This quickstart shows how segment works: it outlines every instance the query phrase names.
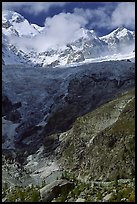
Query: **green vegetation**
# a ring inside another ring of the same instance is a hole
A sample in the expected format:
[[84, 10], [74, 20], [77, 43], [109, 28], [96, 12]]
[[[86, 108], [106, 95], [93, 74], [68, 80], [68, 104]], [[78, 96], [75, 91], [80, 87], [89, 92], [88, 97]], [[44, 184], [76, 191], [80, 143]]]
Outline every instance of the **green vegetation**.
[[40, 202], [40, 197], [39, 188], [35, 186], [31, 185], [32, 186], [29, 186], [25, 188], [24, 188], [20, 186], [16, 186], [8, 188], [5, 185], [3, 189], [3, 194], [2, 196], [3, 198], [6, 197], [6, 202]]
[[89, 180], [100, 180], [104, 179], [109, 181], [114, 180], [118, 177], [119, 178], [134, 178], [135, 174], [135, 121], [135, 97], [134, 89], [126, 92], [118, 95], [118, 97], [82, 117], [77, 118], [72, 128], [66, 132], [61, 134], [62, 141], [61, 141], [59, 154], [58, 156], [59, 162], [61, 162], [64, 169], [68, 169], [73, 172], [77, 175], [79, 174], [83, 177], [89, 175]]
[[135, 202], [135, 193], [132, 187], [123, 186], [123, 189], [120, 185], [118, 188], [117, 186], [117, 193], [113, 194], [113, 195], [109, 201], [112, 202], [123, 202], [121, 201], [130, 202]]
[[[65, 179], [74, 183], [74, 188], [69, 190], [64, 188], [57, 198], [53, 198], [55, 202], [66, 202], [75, 201], [79, 198], [85, 199], [85, 202], [103, 202], [107, 196], [108, 202], [135, 202], [135, 186], [134, 182], [135, 172], [135, 107], [134, 90], [132, 90], [118, 96], [118, 97], [84, 116], [77, 119], [72, 128], [66, 132], [60, 134], [61, 141], [57, 156], [58, 161], [64, 169], [61, 179]], [[43, 181], [42, 186], [29, 186], [25, 188], [19, 186], [11, 187], [9, 189], [7, 182], [3, 186], [2, 197], [6, 199], [6, 201], [13, 202], [41, 202], [39, 189], [47, 184]], [[52, 142], [57, 135], [50, 136]]]
[[56, 202], [64, 202], [75, 201], [79, 198], [84, 198], [85, 200], [85, 202], [95, 202], [99, 201], [101, 202], [105, 200], [105, 196], [109, 194], [111, 194], [110, 198], [107, 200], [110, 202], [135, 202], [135, 193], [134, 188], [135, 190], [135, 184], [133, 180], [121, 180], [117, 179], [113, 181], [109, 182], [83, 182], [78, 179], [74, 174], [67, 171], [66, 171], [62, 173], [62, 178], [66, 179], [70, 181], [74, 181], [75, 187], [69, 191], [70, 192], [63, 190], [58, 197], [53, 200]]

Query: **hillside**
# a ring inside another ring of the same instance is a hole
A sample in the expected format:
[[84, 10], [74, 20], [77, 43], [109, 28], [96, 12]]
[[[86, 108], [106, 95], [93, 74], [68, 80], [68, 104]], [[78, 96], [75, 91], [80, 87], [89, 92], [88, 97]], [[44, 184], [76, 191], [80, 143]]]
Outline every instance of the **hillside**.
[[62, 166], [73, 171], [80, 176], [89, 175], [88, 179], [96, 180], [112, 180], [117, 177], [122, 178], [129, 178], [134, 176], [134, 158], [134, 144], [135, 134], [134, 107], [135, 103], [134, 94], [134, 90], [121, 95], [117, 98], [109, 102], [84, 116], [77, 119], [72, 128], [68, 131], [60, 135], [61, 144], [58, 151], [60, 156], [60, 160], [63, 165]]
[[[105, 182], [107, 183], [121, 179], [125, 180], [130, 179], [132, 180], [135, 176], [135, 102], [134, 89], [119, 95], [118, 97], [84, 116], [77, 119], [72, 128], [68, 131], [59, 135], [60, 141], [61, 142], [57, 152], [58, 161], [62, 167], [68, 174], [89, 185], [94, 181], [98, 181], [98, 183], [103, 183], [105, 186]], [[122, 197], [119, 190], [114, 196], [112, 185], [109, 185], [111, 194], [110, 199], [112, 201], [121, 201]], [[83, 195], [84, 199], [88, 197], [88, 201], [95, 201], [85, 186], [85, 190], [79, 190], [79, 194], [84, 191]], [[102, 192], [102, 198], [104, 191], [100, 187], [100, 195]], [[127, 189], [127, 196], [129, 193]], [[126, 201], [131, 201], [127, 199]]]
[[[58, 134], [60, 144], [53, 153], [54, 157], [54, 161], [56, 161], [60, 167], [61, 175], [48, 185], [30, 188], [30, 192], [32, 190], [38, 193], [37, 196], [39, 202], [41, 196], [43, 201], [59, 201], [63, 202], [78, 201], [84, 202], [89, 201], [93, 202], [94, 201], [113, 201], [111, 202], [120, 201], [134, 201], [135, 192], [134, 194], [135, 160], [135, 145], [134, 141], [135, 137], [135, 99], [134, 88], [119, 95], [109, 102], [97, 108], [93, 111], [81, 117], [77, 118], [71, 129], [63, 133]], [[38, 157], [39, 153], [35, 153], [35, 158], [40, 161]], [[59, 184], [61, 185], [62, 190], [56, 192], [55, 189], [60, 189]], [[9, 198], [14, 200], [11, 192], [8, 197]], [[57, 135], [55, 134], [49, 137], [56, 137]], [[66, 185], [68, 190], [64, 190]], [[15, 197], [19, 196], [15, 193]], [[37, 167], [37, 172], [40, 172]], [[61, 183], [66, 181], [66, 184]], [[56, 180], [56, 179], [58, 179], [58, 185]], [[17, 188], [15, 192], [18, 192]], [[24, 196], [26, 191], [24, 190]], [[70, 185], [73, 184], [73, 187]]]

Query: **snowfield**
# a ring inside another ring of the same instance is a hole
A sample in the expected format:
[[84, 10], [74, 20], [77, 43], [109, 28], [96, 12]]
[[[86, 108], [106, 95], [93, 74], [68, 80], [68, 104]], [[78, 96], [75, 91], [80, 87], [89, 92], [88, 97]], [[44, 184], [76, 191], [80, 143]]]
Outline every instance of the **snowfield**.
[[[55, 44], [51, 42], [52, 46], [48, 47], [47, 44], [49, 43], [47, 37], [47, 32], [46, 27], [41, 27], [37, 25], [29, 23], [27, 19], [26, 19], [17, 12], [9, 11], [6, 10], [2, 12], [2, 41], [3, 63], [6, 65], [12, 65], [16, 64], [21, 65], [25, 64], [29, 66], [33, 66], [50, 67], [62, 66], [75, 63], [99, 62], [109, 60], [117, 60], [126, 59], [133, 55], [134, 58], [135, 40], [135, 32], [123, 27], [119, 27], [107, 35], [105, 36], [99, 37], [95, 31], [82, 28], [80, 28], [78, 32], [73, 33], [74, 39], [67, 43], [62, 45], [60, 44]], [[54, 42], [54, 38], [50, 40]]]
[[62, 63], [62, 65], [55, 66], [58, 67], [63, 68], [67, 67], [66, 68], [68, 67], [79, 66], [90, 63], [102, 62], [107, 61], [113, 61], [126, 60], [130, 60], [131, 62], [135, 62], [135, 53], [132, 52], [128, 54], [120, 54], [122, 53], [110, 55], [102, 57], [95, 58], [91, 59], [85, 59], [83, 62], [75, 63], [74, 62], [69, 64]]

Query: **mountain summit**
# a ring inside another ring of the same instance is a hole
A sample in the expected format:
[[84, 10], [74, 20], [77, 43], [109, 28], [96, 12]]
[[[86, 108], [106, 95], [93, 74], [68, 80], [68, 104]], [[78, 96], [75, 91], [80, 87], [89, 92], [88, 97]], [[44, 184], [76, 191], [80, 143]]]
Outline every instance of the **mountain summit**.
[[[64, 65], [75, 62], [82, 62], [87, 59], [91, 59], [118, 54], [125, 54], [133, 53], [135, 41], [135, 32], [123, 27], [120, 27], [110, 33], [110, 34], [100, 37], [97, 34], [94, 30], [89, 30], [84, 28], [80, 28], [77, 32], [74, 33], [74, 38], [69, 42], [63, 45], [61, 45], [56, 42], [56, 47], [51, 41], [51, 46], [48, 46], [49, 42], [49, 38], [47, 38], [47, 32], [48, 32], [46, 27], [41, 27], [37, 25], [29, 23], [23, 16], [13, 11], [5, 10], [2, 14], [2, 36], [3, 50], [2, 49], [3, 56], [3, 63], [8, 64], [32, 64], [36, 66], [49, 66], [51, 67], [59, 65]], [[54, 42], [54, 38], [50, 40]]]

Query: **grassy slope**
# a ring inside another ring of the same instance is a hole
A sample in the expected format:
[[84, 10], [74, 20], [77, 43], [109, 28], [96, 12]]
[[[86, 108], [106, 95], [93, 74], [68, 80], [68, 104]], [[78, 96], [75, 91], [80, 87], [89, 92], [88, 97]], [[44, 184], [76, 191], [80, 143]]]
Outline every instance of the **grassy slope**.
[[114, 180], [117, 178], [130, 178], [134, 177], [135, 154], [134, 138], [135, 140], [135, 108], [134, 89], [120, 95], [115, 99], [98, 108], [92, 112], [87, 114], [84, 116], [77, 119], [72, 128], [68, 131], [60, 135], [61, 144], [58, 150], [58, 158], [64, 168], [64, 169], [68, 169], [73, 172], [82, 179], [95, 180]]

